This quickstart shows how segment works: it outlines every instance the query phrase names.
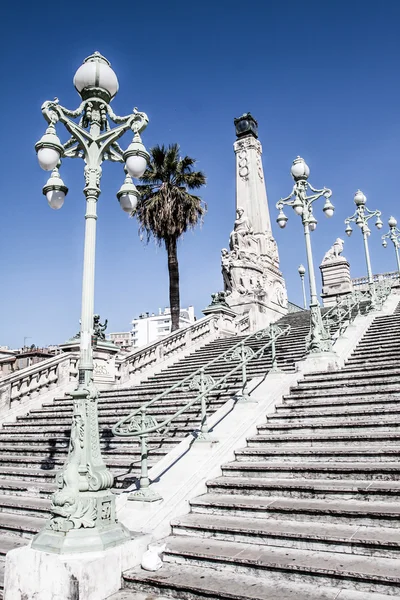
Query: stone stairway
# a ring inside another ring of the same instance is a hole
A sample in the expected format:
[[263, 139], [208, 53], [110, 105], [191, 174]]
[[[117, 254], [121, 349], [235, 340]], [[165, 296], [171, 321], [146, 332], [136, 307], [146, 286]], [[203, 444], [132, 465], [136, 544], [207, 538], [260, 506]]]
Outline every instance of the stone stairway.
[[138, 568], [124, 573], [124, 589], [111, 600], [137, 600], [169, 597], [196, 600], [202, 598], [225, 600], [381, 600], [400, 597], [400, 362], [400, 311], [398, 307], [393, 315], [376, 318], [343, 368], [337, 372], [308, 374], [290, 392], [253, 437], [248, 439], [246, 447], [236, 451], [235, 460], [222, 466], [221, 476], [207, 483], [207, 493], [190, 501], [190, 513], [172, 521], [162, 570], [151, 574]]
[[[0, 434], [0, 591], [2, 586], [4, 557], [9, 549], [25, 543], [41, 529], [48, 515], [51, 494], [56, 489], [54, 484], [55, 474], [63, 465], [67, 456], [72, 415], [72, 399], [61, 396], [11, 423], [3, 424]], [[110, 429], [118, 420], [193, 372], [247, 336], [235, 336], [216, 340], [138, 385], [124, 389], [102, 391], [99, 400], [99, 417], [102, 452], [106, 463], [115, 476], [115, 493], [127, 487], [136, 481], [140, 468], [139, 441], [113, 437]], [[294, 368], [294, 363], [305, 354], [305, 340], [309, 327], [309, 313], [304, 312], [283, 317], [281, 324], [291, 324], [291, 334], [277, 340], [277, 356], [280, 369], [291, 372]], [[195, 406], [176, 420], [166, 435], [154, 435], [149, 437], [149, 466], [153, 465], [184, 438], [200, 425], [200, 406]], [[154, 405], [148, 413], [159, 417], [174, 413], [197, 392], [177, 390]], [[208, 405], [210, 414], [216, 410], [241, 387], [240, 371], [228, 380], [228, 386], [221, 391], [210, 394]], [[271, 356], [268, 350], [262, 358], [251, 362], [248, 367], [248, 378], [263, 375], [271, 368]], [[221, 377], [234, 367], [234, 363], [222, 360], [205, 371], [217, 377]], [[267, 342], [266, 338], [258, 341], [253, 339], [249, 344], [255, 351]]]

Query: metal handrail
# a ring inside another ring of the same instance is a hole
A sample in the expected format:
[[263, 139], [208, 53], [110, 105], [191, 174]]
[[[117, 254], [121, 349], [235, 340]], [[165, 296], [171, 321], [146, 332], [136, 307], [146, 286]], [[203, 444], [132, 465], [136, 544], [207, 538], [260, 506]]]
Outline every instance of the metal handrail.
[[[338, 334], [334, 339], [332, 335], [333, 343], [341, 335], [354, 320], [357, 316], [361, 314], [360, 308], [361, 302], [366, 302], [367, 306], [365, 307], [364, 314], [367, 314], [373, 307], [373, 299], [369, 290], [362, 291], [356, 289], [353, 293], [349, 294], [338, 300], [334, 306], [322, 316], [323, 321], [329, 332], [332, 325], [338, 325]], [[378, 301], [378, 308], [380, 308], [391, 292], [391, 280], [383, 280], [379, 282], [374, 282], [375, 300]]]
[[[200, 401], [201, 405], [201, 425], [196, 439], [205, 441], [210, 439], [207, 418], [207, 407], [206, 398], [213, 391], [222, 387], [232, 374], [241, 369], [242, 386], [237, 398], [248, 402], [249, 396], [247, 386], [248, 382], [246, 366], [250, 361], [263, 356], [265, 350], [271, 346], [272, 362], [272, 371], [278, 370], [277, 365], [275, 344], [277, 339], [289, 333], [291, 329], [290, 325], [283, 327], [273, 324], [262, 330], [251, 334], [215, 358], [137, 409], [116, 423], [112, 428], [112, 433], [119, 437], [141, 437], [141, 473], [139, 485], [139, 489], [131, 495], [131, 499], [150, 501], [161, 499], [157, 492], [150, 488], [147, 460], [148, 455], [147, 442], [148, 435], [157, 431], [167, 430], [171, 422]], [[170, 393], [182, 387], [190, 390], [199, 390], [199, 393], [173, 414], [166, 418], [159, 424], [152, 415], [145, 414], [150, 407]], [[237, 360], [238, 364], [216, 382], [212, 376], [205, 373], [206, 369], [223, 359], [224, 361]], [[268, 335], [269, 340], [256, 351], [245, 344], [251, 339], [259, 340]], [[189, 384], [188, 388], [185, 388], [185, 384]]]
[[336, 304], [322, 316], [324, 324], [330, 333], [331, 325], [338, 325], [338, 336], [331, 335], [333, 344], [341, 334], [342, 335], [349, 325], [353, 322], [355, 318], [361, 314], [360, 307], [361, 302], [369, 302], [363, 314], [367, 314], [371, 307], [371, 299], [368, 292], [357, 291], [347, 295], [342, 298], [337, 300]]

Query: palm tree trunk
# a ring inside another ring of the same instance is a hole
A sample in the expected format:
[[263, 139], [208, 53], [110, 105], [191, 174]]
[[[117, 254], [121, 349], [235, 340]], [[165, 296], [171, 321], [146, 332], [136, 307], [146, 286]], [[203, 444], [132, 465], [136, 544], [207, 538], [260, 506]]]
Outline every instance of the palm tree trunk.
[[167, 237], [165, 241], [168, 259], [169, 283], [169, 292], [171, 316], [171, 333], [179, 328], [180, 305], [179, 282], [179, 271], [177, 255], [177, 240], [173, 237]]

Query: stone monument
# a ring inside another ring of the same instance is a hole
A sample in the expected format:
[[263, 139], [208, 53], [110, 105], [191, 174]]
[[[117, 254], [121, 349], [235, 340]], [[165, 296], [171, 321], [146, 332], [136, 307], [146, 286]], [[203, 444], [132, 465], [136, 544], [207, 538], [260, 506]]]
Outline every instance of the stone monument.
[[353, 290], [350, 274], [350, 267], [349, 263], [345, 257], [340, 255], [343, 253], [344, 241], [339, 238], [337, 238], [334, 244], [325, 254], [320, 267], [322, 279], [322, 292], [321, 296], [324, 306], [331, 306], [335, 304], [338, 297], [351, 293]]
[[221, 257], [226, 303], [238, 314], [249, 313], [251, 326], [253, 329], [264, 326], [278, 319], [287, 312], [287, 296], [285, 283], [279, 267], [279, 259], [277, 245], [272, 233], [263, 169], [261, 158], [262, 148], [258, 138], [258, 124], [251, 114], [247, 113], [234, 120], [237, 139], [234, 144], [236, 159], [236, 217], [229, 241], [229, 248], [222, 249]]

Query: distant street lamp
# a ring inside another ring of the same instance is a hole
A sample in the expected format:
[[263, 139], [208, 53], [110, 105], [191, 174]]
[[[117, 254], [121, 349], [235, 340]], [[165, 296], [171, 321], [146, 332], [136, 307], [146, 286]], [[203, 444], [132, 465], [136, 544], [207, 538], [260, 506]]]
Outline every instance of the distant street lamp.
[[303, 306], [306, 310], [307, 304], [305, 286], [305, 274], [306, 270], [304, 266], [301, 264], [298, 268], [298, 272], [301, 280], [303, 299]]
[[398, 250], [400, 246], [400, 231], [397, 227], [397, 220], [392, 216], [388, 219], [389, 230], [386, 234], [382, 235], [382, 245], [387, 248], [387, 239], [391, 240], [394, 246], [396, 257], [397, 264], [397, 268], [400, 277], [400, 263], [399, 254]]
[[[323, 211], [327, 217], [331, 217], [334, 211], [334, 207], [330, 200], [332, 192], [329, 188], [315, 189], [308, 181], [310, 171], [308, 166], [301, 157], [297, 157], [293, 162], [291, 169], [291, 174], [295, 182], [291, 194], [287, 197], [279, 200], [276, 205], [279, 211], [277, 222], [281, 229], [285, 227], [288, 219], [283, 212], [283, 205], [291, 206], [297, 215], [301, 216], [304, 230], [310, 289], [310, 310], [311, 326], [307, 344], [307, 350], [314, 353], [332, 351], [331, 339], [323, 324], [317, 295], [315, 275], [310, 236], [310, 232], [315, 230], [317, 221], [313, 214], [313, 203], [321, 197], [325, 198]], [[314, 194], [306, 196], [309, 188]]]
[[[130, 177], [141, 177], [150, 158], [139, 136], [149, 123], [147, 115], [134, 109], [132, 114], [122, 117], [116, 115], [109, 104], [119, 89], [118, 80], [107, 59], [97, 52], [84, 60], [74, 76], [74, 85], [83, 100], [75, 111], [62, 107], [57, 99], [42, 104], [42, 113], [49, 125], [44, 135], [35, 147], [42, 169], [53, 172], [43, 190], [51, 208], [58, 209], [63, 205], [67, 190], [58, 171], [62, 157], [83, 158], [85, 165], [84, 169], [86, 206], [79, 364], [79, 380], [77, 388], [73, 393], [73, 417], [68, 458], [57, 478], [59, 489], [52, 497], [51, 516], [45, 526], [33, 540], [32, 547], [49, 552], [64, 553], [102, 550], [126, 541], [129, 533], [116, 521], [114, 496], [111, 491], [113, 476], [104, 463], [100, 449], [97, 405], [98, 391], [93, 382], [93, 355], [92, 346], [94, 303], [96, 208], [100, 193], [101, 166], [104, 160], [125, 163], [126, 178], [117, 195], [122, 209], [130, 214], [135, 209], [139, 194]], [[132, 142], [124, 152], [116, 141], [129, 129], [134, 135]], [[55, 131], [58, 121], [64, 125], [71, 137], [62, 144]]]
[[346, 227], [345, 232], [350, 237], [353, 231], [349, 222], [353, 222], [360, 227], [363, 237], [367, 271], [369, 291], [371, 299], [371, 304], [372, 308], [378, 308], [379, 304], [380, 304], [376, 293], [371, 265], [368, 241], [371, 231], [368, 225], [369, 220], [376, 217], [375, 225], [377, 229], [381, 229], [383, 225], [381, 218], [381, 211], [379, 210], [372, 211], [366, 207], [367, 198], [366, 197], [361, 190], [358, 190], [354, 196], [354, 201], [356, 205], [356, 211], [352, 216], [345, 219], [345, 223]]

